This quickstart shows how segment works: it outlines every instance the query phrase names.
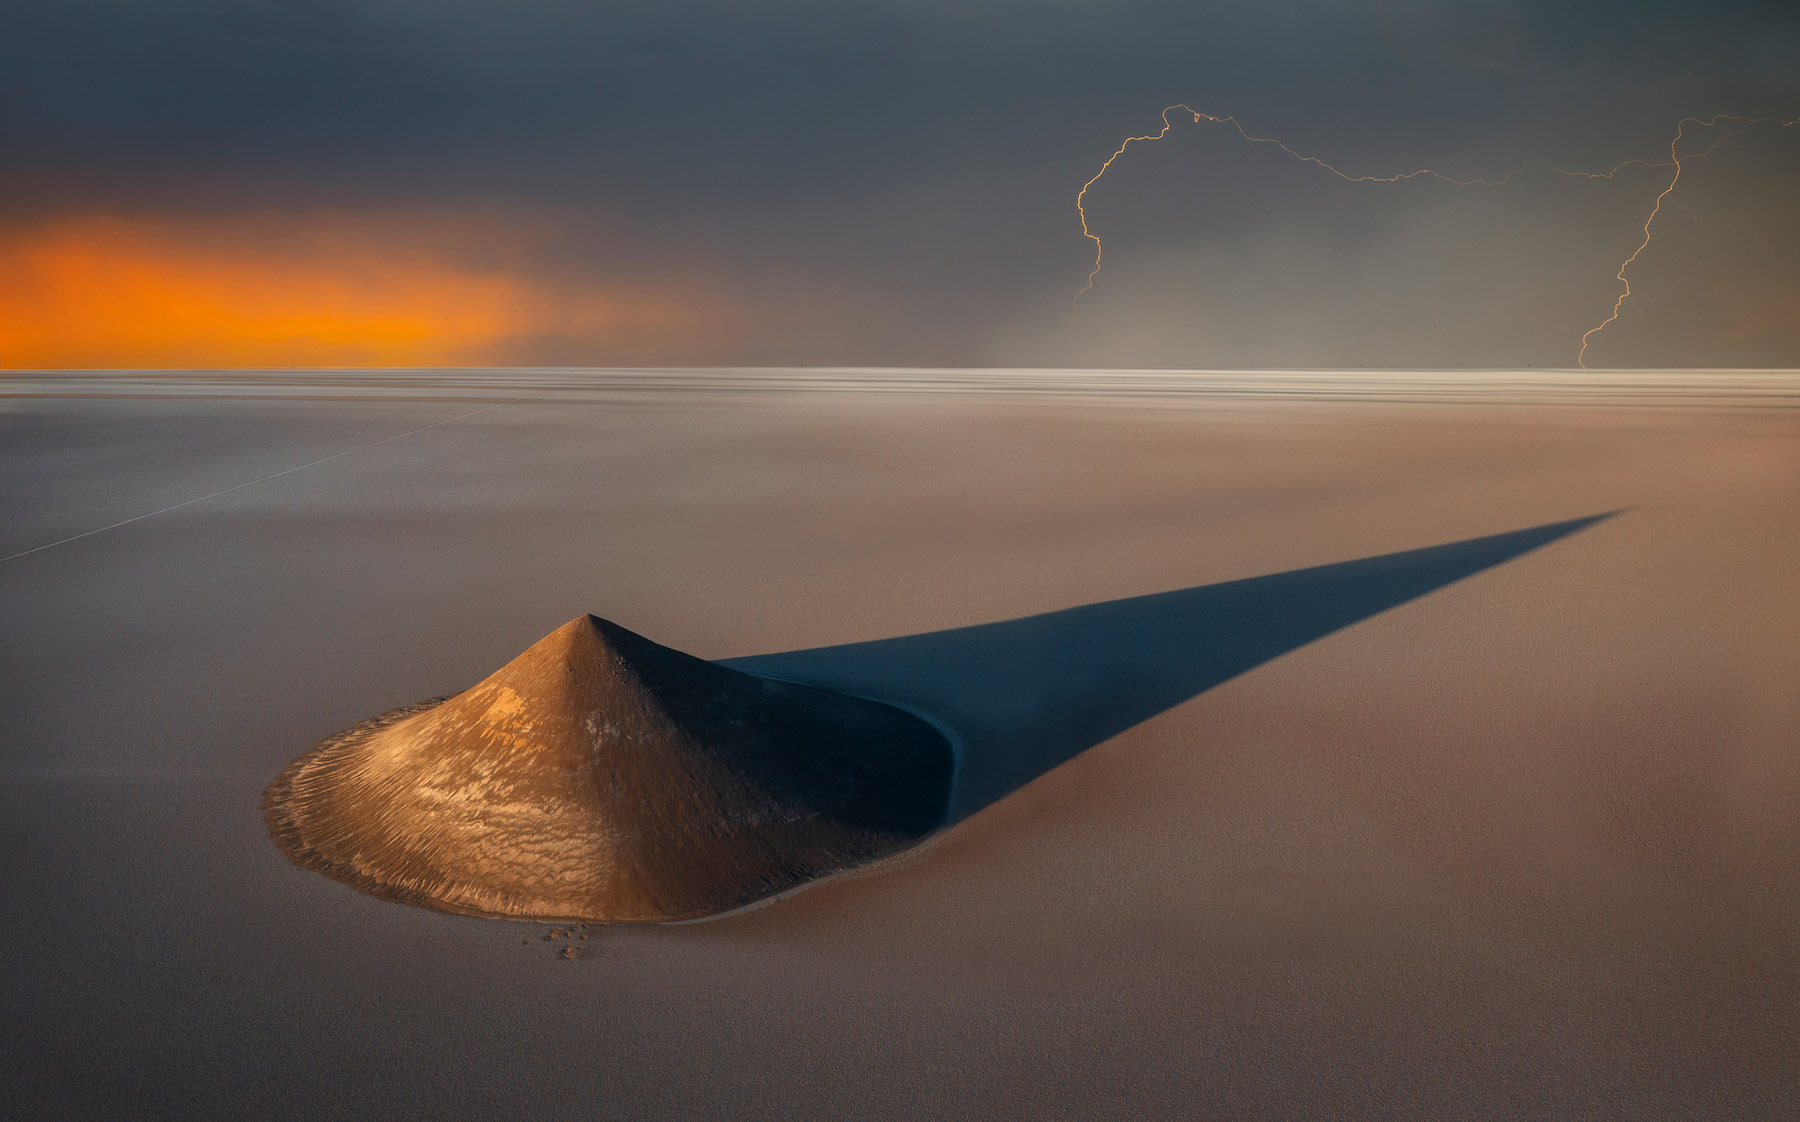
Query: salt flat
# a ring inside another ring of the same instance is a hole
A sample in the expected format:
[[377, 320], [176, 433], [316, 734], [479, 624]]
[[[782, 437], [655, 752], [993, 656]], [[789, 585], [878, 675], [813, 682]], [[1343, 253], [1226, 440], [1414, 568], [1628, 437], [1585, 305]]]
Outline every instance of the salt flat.
[[[0, 828], [6, 832], [3, 1095], [22, 1115], [442, 1115], [569, 1110], [634, 1117], [1048, 1116], [1791, 1117], [1800, 1112], [1800, 689], [1800, 377], [1785, 372], [1356, 372], [330, 370], [16, 374], [0, 386]], [[589, 610], [703, 658], [741, 658], [923, 633], [1428, 547], [1614, 511], [1621, 513], [1280, 655], [1118, 735], [973, 814], [912, 858], [711, 924], [610, 930], [578, 962], [556, 958], [541, 926], [445, 916], [378, 901], [288, 864], [264, 834], [257, 795], [280, 768], [323, 736], [375, 713], [472, 684], [565, 619]]]

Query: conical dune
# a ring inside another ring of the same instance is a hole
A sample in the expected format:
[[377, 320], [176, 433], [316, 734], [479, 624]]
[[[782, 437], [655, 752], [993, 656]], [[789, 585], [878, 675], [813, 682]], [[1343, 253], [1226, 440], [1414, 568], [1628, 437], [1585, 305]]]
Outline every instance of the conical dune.
[[928, 723], [897, 708], [841, 694], [749, 675], [679, 653], [591, 615], [560, 627], [481, 683], [454, 697], [393, 711], [328, 738], [287, 768], [264, 794], [270, 833], [291, 859], [382, 897], [459, 913], [612, 922], [689, 919], [727, 911], [805, 882], [907, 848], [943, 823], [953, 768], [951, 747]]

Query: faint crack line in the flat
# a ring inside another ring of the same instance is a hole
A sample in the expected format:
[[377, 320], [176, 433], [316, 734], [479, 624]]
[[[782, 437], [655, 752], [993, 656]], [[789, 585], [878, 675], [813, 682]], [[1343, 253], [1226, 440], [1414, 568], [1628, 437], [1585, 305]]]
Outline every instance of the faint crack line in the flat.
[[205, 501], [407, 437], [459, 421], [524, 399], [520, 397], [497, 402], [447, 419], [397, 434], [210, 493], [186, 500], [0, 558], [1, 564]]

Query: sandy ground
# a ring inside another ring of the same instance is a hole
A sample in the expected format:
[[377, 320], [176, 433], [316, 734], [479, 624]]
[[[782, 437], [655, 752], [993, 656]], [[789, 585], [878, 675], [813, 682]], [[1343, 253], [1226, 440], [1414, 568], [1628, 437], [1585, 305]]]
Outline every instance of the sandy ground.
[[[0, 940], [0, 1100], [22, 1116], [608, 1115], [634, 1117], [1793, 1117], [1800, 1111], [1800, 381], [1765, 382], [1729, 401], [1653, 378], [1560, 397], [1536, 382], [1451, 394], [1462, 375], [1193, 392], [979, 392], [890, 373], [882, 393], [767, 384], [431, 372], [389, 376], [7, 377], [0, 390], [0, 557], [223, 490], [204, 500], [0, 563]], [[466, 687], [575, 613], [591, 611], [703, 658], [747, 656], [930, 631], [1445, 543], [1623, 508], [1620, 515], [1301, 647], [1136, 726], [976, 813], [914, 858], [712, 924], [607, 931], [565, 962], [533, 925], [452, 917], [384, 903], [288, 864], [264, 835], [257, 794], [280, 767], [325, 735], [381, 710]]]

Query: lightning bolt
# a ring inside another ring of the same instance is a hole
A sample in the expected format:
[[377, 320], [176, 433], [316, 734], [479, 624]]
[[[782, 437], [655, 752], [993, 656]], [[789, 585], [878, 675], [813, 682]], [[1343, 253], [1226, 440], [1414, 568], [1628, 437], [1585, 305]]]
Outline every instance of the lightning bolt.
[[[1094, 263], [1083, 287], [1075, 294], [1071, 319], [1079, 310], [1080, 298], [1092, 289], [1100, 272], [1104, 247], [1101, 238], [1091, 229], [1085, 207], [1085, 196], [1133, 143], [1160, 141], [1174, 128], [1169, 114], [1179, 112], [1190, 116], [1195, 126], [1203, 122], [1230, 126], [1247, 143], [1273, 146], [1300, 162], [1310, 164], [1350, 183], [1396, 183], [1419, 178], [1435, 179], [1455, 187], [1501, 187], [1520, 175], [1535, 169], [1571, 178], [1610, 180], [1629, 167], [1674, 169], [1669, 182], [1658, 195], [1644, 226], [1643, 240], [1615, 273], [1623, 288], [1609, 317], [1583, 335], [1576, 362], [1586, 370], [1585, 355], [1591, 337], [1617, 319], [1632, 290], [1626, 272], [1650, 243], [1652, 227], [1665, 199], [1679, 183], [1684, 161], [1703, 157], [1752, 124], [1773, 124], [1786, 128], [1800, 124], [1800, 118], [1748, 117], [1724, 114], [1707, 119], [1688, 117], [1678, 122], [1667, 161], [1627, 159], [1602, 172], [1571, 170], [1540, 160], [1529, 161], [1496, 178], [1457, 178], [1428, 167], [1389, 175], [1352, 175], [1318, 157], [1298, 151], [1279, 139], [1251, 134], [1235, 116], [1207, 114], [1180, 103], [1164, 108], [1160, 116], [1162, 128], [1154, 134], [1127, 137], [1078, 192], [1075, 200], [1083, 236], [1094, 243]], [[1683, 156], [1679, 150], [1688, 125], [1715, 128], [1723, 121], [1740, 125], [1699, 151]]]
[[[1800, 124], [1800, 118], [1789, 120], [1768, 117], [1754, 118], [1722, 114], [1705, 120], [1693, 117], [1684, 117], [1678, 122], [1675, 135], [1670, 142], [1670, 161], [1674, 169], [1668, 183], [1657, 196], [1652, 208], [1643, 225], [1643, 238], [1637, 247], [1621, 264], [1615, 274], [1622, 287], [1609, 316], [1583, 334], [1577, 356], [1577, 365], [1586, 370], [1585, 357], [1591, 338], [1619, 318], [1622, 308], [1633, 290], [1626, 272], [1652, 241], [1652, 228], [1665, 200], [1674, 191], [1680, 180], [1684, 161], [1699, 158], [1709, 154], [1743, 129], [1755, 124], [1772, 124], [1784, 128]], [[1717, 127], [1721, 121], [1735, 122], [1743, 126], [1725, 134], [1700, 151], [1684, 157], [1678, 151], [1689, 123], [1710, 129]]]

